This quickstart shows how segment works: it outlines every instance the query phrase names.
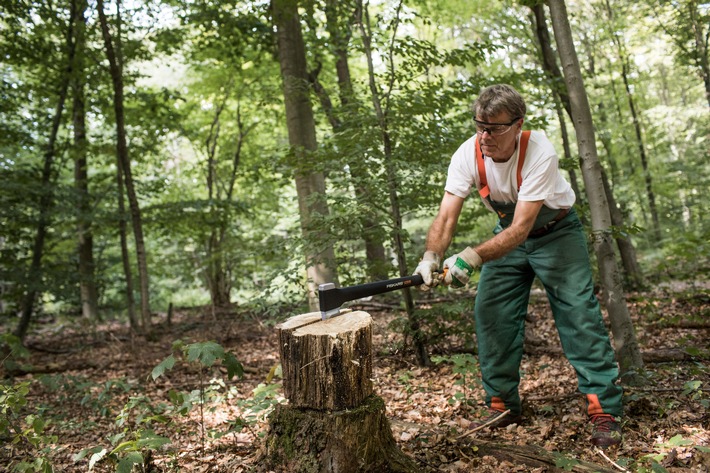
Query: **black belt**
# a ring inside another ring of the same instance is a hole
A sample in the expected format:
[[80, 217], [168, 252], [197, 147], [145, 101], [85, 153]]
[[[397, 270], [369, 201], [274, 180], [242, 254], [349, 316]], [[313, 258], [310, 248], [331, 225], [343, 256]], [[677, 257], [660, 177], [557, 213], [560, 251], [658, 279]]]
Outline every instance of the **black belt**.
[[528, 235], [528, 238], [533, 237], [539, 237], [549, 233], [556, 224], [563, 219], [569, 214], [570, 210], [571, 209], [567, 208], [561, 210], [553, 219], [541, 227], [531, 231]]

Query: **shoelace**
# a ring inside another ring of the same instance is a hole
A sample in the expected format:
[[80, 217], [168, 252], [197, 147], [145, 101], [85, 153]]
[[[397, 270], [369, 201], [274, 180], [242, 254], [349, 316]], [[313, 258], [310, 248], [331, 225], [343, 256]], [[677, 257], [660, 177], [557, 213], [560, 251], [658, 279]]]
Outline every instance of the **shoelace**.
[[611, 415], [597, 415], [592, 417], [592, 423], [594, 424], [595, 428], [598, 432], [610, 432], [614, 429], [616, 422]]

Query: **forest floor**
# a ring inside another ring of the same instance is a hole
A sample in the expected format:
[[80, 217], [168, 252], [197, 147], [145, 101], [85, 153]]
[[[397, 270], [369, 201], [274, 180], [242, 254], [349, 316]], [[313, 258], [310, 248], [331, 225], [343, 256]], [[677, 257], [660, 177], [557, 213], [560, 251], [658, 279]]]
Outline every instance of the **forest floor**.
[[[521, 392], [526, 408], [524, 423], [499, 431], [482, 430], [462, 439], [470, 420], [476, 417], [484, 404], [474, 368], [470, 370], [466, 392], [451, 362], [424, 368], [416, 366], [412, 353], [402, 349], [402, 337], [391, 329], [390, 321], [403, 315], [400, 310], [362, 307], [373, 315], [374, 389], [384, 400], [396, 444], [416, 461], [422, 472], [669, 471], [710, 472], [710, 289], [693, 285], [631, 294], [627, 297], [650, 379], [644, 385], [625, 389], [624, 443], [619, 447], [602, 451], [591, 447], [582, 396], [576, 390], [576, 375], [562, 353], [546, 297], [533, 293], [529, 310]], [[260, 471], [258, 458], [268, 426], [268, 407], [281, 399], [276, 330], [253, 315], [195, 309], [176, 310], [169, 324], [164, 314], [155, 316], [154, 337], [148, 341], [131, 335], [124, 323], [104, 323], [92, 331], [77, 324], [50, 322], [36, 324], [26, 343], [31, 353], [11, 379], [6, 371], [4, 385], [32, 380], [24, 413], [34, 412], [48, 422], [43, 435], [53, 435], [50, 458], [57, 472], [88, 471], [93, 456], [93, 472], [117, 471], [112, 459], [130, 463], [132, 450], [141, 451], [146, 466], [143, 471], [236, 472]], [[178, 358], [174, 367], [154, 381], [151, 371], [171, 354], [176, 340], [189, 344], [213, 340], [235, 355], [245, 368], [244, 377], [228, 379], [226, 367], [217, 362], [210, 368]], [[0, 465], [10, 466], [39, 453], [23, 441], [15, 446], [4, 440], [0, 449]], [[200, 409], [197, 393], [205, 385], [206, 404]], [[137, 442], [135, 432], [143, 432]]]

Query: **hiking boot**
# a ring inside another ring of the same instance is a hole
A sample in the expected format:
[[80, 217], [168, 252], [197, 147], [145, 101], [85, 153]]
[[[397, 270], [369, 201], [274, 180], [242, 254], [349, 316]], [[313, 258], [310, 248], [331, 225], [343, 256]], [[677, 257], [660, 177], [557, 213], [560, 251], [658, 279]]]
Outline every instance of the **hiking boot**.
[[602, 414], [591, 416], [590, 421], [592, 424], [592, 430], [591, 443], [596, 446], [603, 447], [615, 446], [620, 444], [622, 440], [621, 428], [617, 421], [611, 415]]
[[506, 427], [513, 424], [520, 424], [523, 419], [521, 415], [514, 415], [509, 412], [501, 417], [504, 412], [495, 409], [489, 408], [484, 416], [480, 419], [473, 421], [469, 424], [469, 429], [479, 429], [483, 426], [489, 427], [491, 429], [497, 429]]

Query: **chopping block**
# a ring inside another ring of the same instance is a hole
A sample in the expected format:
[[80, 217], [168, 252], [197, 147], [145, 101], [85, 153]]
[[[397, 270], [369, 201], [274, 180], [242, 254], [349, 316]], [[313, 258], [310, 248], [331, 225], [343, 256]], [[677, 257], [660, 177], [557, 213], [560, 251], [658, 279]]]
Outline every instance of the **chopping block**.
[[416, 463], [398, 448], [385, 413], [385, 402], [374, 393], [372, 378], [372, 318], [367, 312], [357, 311], [323, 321], [320, 311], [294, 316], [276, 327], [282, 367], [284, 393], [289, 403], [277, 406], [269, 419], [269, 432], [265, 441], [265, 449], [259, 464], [273, 471], [286, 472], [386, 472], [399, 473], [419, 471]]

